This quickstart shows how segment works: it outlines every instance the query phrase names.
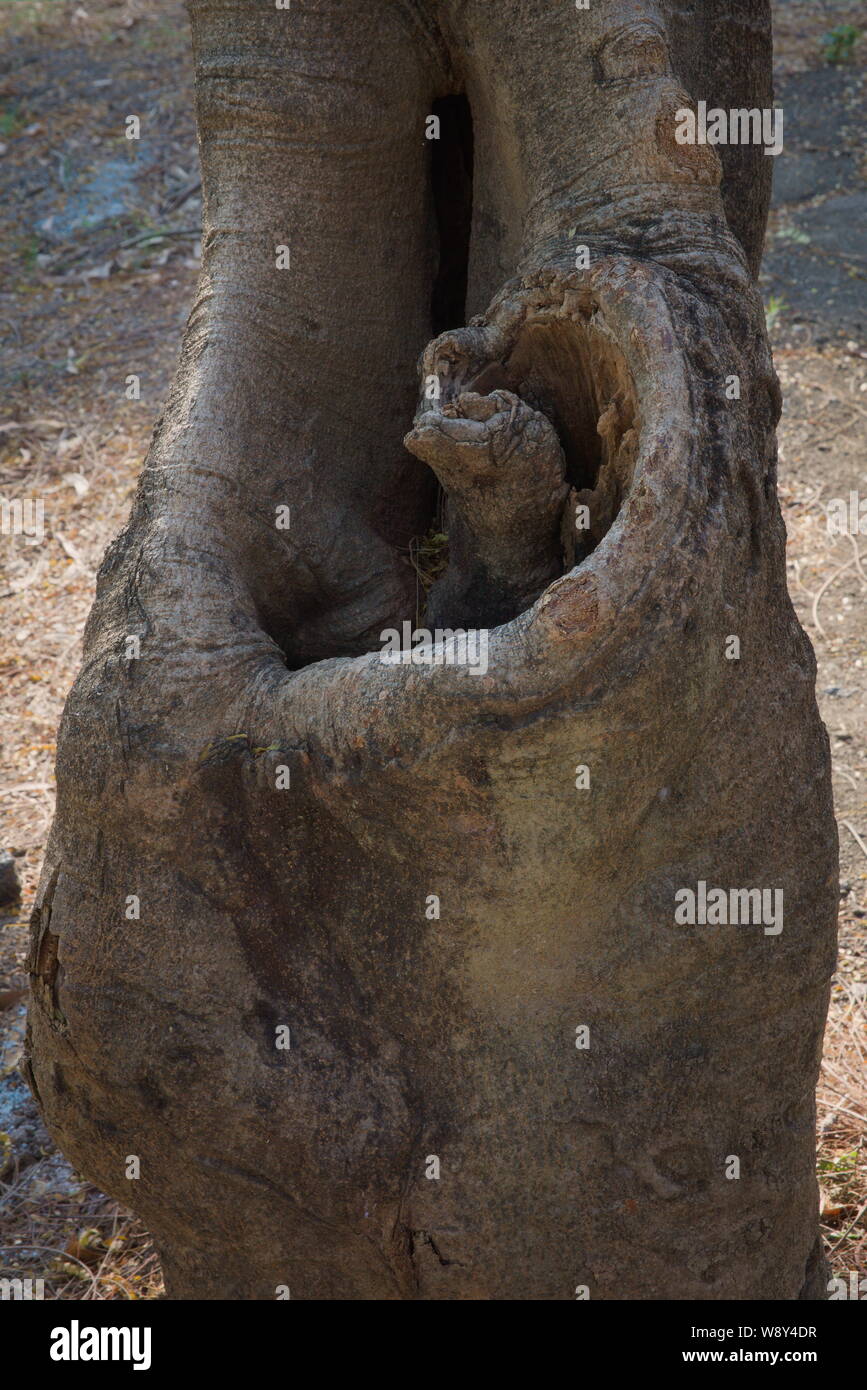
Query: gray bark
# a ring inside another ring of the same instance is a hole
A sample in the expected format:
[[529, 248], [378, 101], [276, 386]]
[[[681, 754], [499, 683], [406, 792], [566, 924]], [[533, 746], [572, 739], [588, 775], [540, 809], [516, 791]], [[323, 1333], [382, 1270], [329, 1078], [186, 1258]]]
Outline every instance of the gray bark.
[[[56, 1141], [89, 1178], [139, 1212], [155, 1236], [171, 1297], [304, 1299], [570, 1299], [580, 1284], [598, 1299], [821, 1298], [812, 1101], [834, 954], [836, 851], [827, 740], [814, 703], [814, 657], [787, 598], [773, 431], [780, 406], [755, 279], [767, 207], [766, 156], [675, 144], [673, 111], [691, 99], [760, 106], [770, 89], [767, 5], [678, 11], [599, 0], [584, 12], [562, 3], [384, 3], [294, 2], [288, 16], [262, 0], [196, 0], [191, 4], [205, 203], [202, 277], [171, 395], [148, 458], [129, 526], [108, 553], [58, 743], [58, 810], [34, 918], [29, 1076]], [[474, 177], [467, 324], [428, 341], [437, 256], [424, 121], [436, 100], [464, 91], [473, 112]], [[491, 625], [489, 669], [383, 664], [379, 633], [415, 615], [417, 581], [406, 552], [435, 514], [437, 475], [446, 490], [452, 561], [429, 601], [437, 623]], [[675, 893], [697, 885], [783, 890], [785, 927], [676, 925]], [[418, 355], [442, 385], [439, 415], [418, 392]], [[573, 506], [590, 507], [590, 533], [569, 531]], [[291, 246], [291, 270], [274, 268], [279, 244]], [[590, 270], [575, 269], [575, 245], [590, 247]], [[273, 525], [280, 505], [293, 509], [288, 533]], [[745, 30], [757, 38], [747, 62], [737, 57]], [[576, 789], [576, 766], [590, 768], [590, 790]]]

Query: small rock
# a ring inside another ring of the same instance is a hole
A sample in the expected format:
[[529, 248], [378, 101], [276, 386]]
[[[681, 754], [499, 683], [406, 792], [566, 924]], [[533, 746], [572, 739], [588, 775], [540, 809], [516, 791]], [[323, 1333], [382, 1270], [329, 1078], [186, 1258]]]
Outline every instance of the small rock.
[[0, 850], [0, 907], [19, 902], [21, 894], [21, 888], [15, 859], [8, 851]]

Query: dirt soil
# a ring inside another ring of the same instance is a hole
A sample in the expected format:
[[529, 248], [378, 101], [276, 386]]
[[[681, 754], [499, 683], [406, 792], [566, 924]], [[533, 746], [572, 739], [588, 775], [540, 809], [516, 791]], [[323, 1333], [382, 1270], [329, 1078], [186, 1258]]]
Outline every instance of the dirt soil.
[[[21, 901], [0, 909], [0, 1273], [43, 1277], [46, 1298], [156, 1298], [162, 1290], [159, 1266], [145, 1231], [125, 1210], [79, 1178], [53, 1147], [17, 1068], [25, 1024], [27, 923], [53, 809], [55, 734], [62, 704], [80, 661], [81, 637], [102, 552], [126, 519], [141, 462], [167, 390], [198, 270], [200, 203], [186, 16], [179, 0], [0, 0], [0, 265], [0, 500], [42, 501], [44, 536], [0, 535], [0, 848], [13, 854], [22, 885]], [[867, 1271], [867, 1083], [864, 1072], [867, 965], [867, 492], [867, 173], [863, 148], [867, 14], [863, 4], [778, 0], [775, 87], [784, 111], [784, 151], [775, 162], [774, 205], [761, 280], [785, 403], [780, 430], [780, 495], [789, 535], [788, 566], [792, 600], [817, 652], [819, 704], [831, 738], [841, 853], [841, 944], [819, 1094], [819, 1167], [825, 1236], [835, 1272]], [[829, 532], [828, 506], [853, 494], [866, 501], [861, 535]], [[823, 37], [848, 25], [863, 35], [848, 53], [846, 36], [823, 47]], [[139, 117], [140, 139], [126, 139], [127, 117]]]

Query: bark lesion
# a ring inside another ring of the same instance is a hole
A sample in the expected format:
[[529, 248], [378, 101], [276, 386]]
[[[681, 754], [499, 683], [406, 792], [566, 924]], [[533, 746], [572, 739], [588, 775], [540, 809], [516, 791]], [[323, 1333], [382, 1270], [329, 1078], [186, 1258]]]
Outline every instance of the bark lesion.
[[63, 976], [63, 966], [59, 956], [60, 937], [51, 930], [52, 908], [61, 870], [59, 863], [48, 873], [31, 916], [31, 951], [29, 963], [31, 987], [34, 996], [56, 1029], [66, 1029], [67, 1021], [59, 1003], [59, 990]]

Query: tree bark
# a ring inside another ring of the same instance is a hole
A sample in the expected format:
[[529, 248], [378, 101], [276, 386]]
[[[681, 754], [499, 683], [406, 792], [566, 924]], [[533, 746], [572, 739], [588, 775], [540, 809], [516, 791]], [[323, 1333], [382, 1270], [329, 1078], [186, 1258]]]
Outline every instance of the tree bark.
[[[158, 1244], [170, 1298], [331, 1299], [573, 1299], [790, 1299], [823, 1297], [812, 1102], [834, 955], [836, 852], [827, 738], [815, 707], [813, 653], [788, 600], [773, 444], [779, 401], [755, 279], [768, 201], [763, 155], [675, 143], [674, 111], [693, 100], [761, 106], [770, 90], [768, 6], [740, 0], [718, 22], [707, 0], [684, 12], [605, 0], [582, 12], [560, 3], [371, 0], [362, 23], [353, 5], [297, 0], [288, 13], [258, 0], [192, 0], [204, 197], [203, 270], [170, 399], [147, 460], [129, 526], [108, 552], [58, 743], [58, 805], [33, 925], [29, 1076], [53, 1135], [82, 1172], [142, 1215]], [[429, 338], [438, 259], [424, 123], [435, 101], [463, 92], [473, 113], [473, 176], [467, 324]], [[487, 669], [382, 662], [380, 633], [414, 617], [418, 582], [406, 555], [434, 518], [438, 480], [446, 492], [451, 564], [429, 595], [430, 625], [491, 627]], [[678, 924], [676, 894], [696, 886], [783, 891], [784, 927]], [[734, 60], [745, 30], [757, 37], [749, 63]]]

